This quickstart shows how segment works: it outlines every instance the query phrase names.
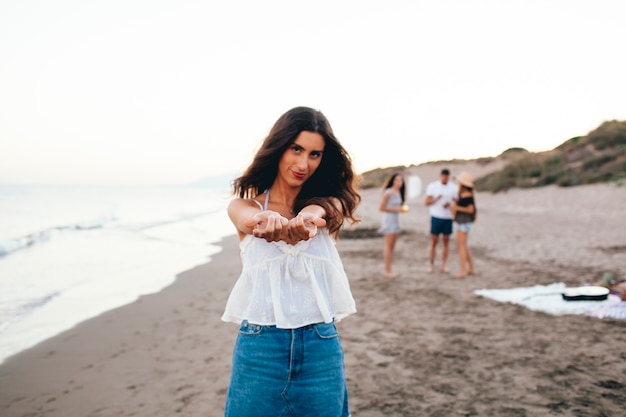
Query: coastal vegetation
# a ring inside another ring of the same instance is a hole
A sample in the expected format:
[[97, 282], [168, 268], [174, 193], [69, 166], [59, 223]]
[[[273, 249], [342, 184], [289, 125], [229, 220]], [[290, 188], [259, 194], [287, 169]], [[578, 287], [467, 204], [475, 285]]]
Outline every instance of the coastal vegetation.
[[[606, 121], [585, 136], [571, 138], [552, 150], [543, 152], [529, 152], [522, 148], [510, 148], [495, 158], [505, 159], [507, 162], [502, 169], [476, 179], [475, 183], [478, 190], [496, 192], [505, 191], [512, 188], [528, 188], [555, 184], [563, 187], [612, 181], [626, 183], [626, 121], [614, 121]], [[389, 167], [368, 171], [362, 175], [361, 188], [378, 187], [391, 172], [403, 169], [407, 167]], [[494, 158], [483, 158], [473, 161], [480, 164], [490, 162]], [[452, 164], [456, 161], [445, 161]]]

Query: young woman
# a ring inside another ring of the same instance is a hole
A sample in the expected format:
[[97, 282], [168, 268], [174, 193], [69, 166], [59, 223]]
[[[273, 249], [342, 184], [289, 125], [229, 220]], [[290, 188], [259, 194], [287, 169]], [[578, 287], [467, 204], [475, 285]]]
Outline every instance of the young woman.
[[382, 223], [378, 231], [383, 234], [385, 243], [383, 252], [384, 268], [384, 275], [388, 278], [395, 278], [399, 276], [392, 268], [393, 254], [397, 240], [401, 231], [399, 217], [399, 213], [407, 211], [408, 207], [404, 205], [405, 199], [405, 184], [402, 175], [398, 173], [393, 173], [385, 185], [383, 191], [379, 210], [383, 212]]
[[228, 213], [239, 235], [243, 269], [229, 297], [222, 320], [240, 324], [239, 334], [234, 348], [230, 383], [225, 408], [225, 417], [348, 417], [349, 412], [342, 346], [334, 323], [355, 312], [355, 304], [342, 263], [335, 246], [335, 240], [344, 220], [356, 223], [355, 210], [361, 198], [356, 189], [351, 159], [335, 137], [328, 121], [321, 112], [307, 107], [298, 107], [288, 111], [279, 118], [243, 175], [234, 181], [234, 194], [238, 197], [229, 204]]
[[474, 264], [468, 244], [468, 235], [475, 219], [476, 211], [473, 178], [468, 172], [463, 172], [456, 178], [459, 185], [459, 189], [457, 201], [453, 206], [453, 211], [455, 211], [455, 217], [454, 219], [457, 224], [457, 246], [460, 262], [460, 271], [456, 276], [461, 278], [474, 273]]

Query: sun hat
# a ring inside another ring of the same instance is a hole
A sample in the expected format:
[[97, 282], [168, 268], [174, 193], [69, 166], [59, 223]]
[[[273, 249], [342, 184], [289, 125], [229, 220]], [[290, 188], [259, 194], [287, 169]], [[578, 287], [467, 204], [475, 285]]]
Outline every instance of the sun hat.
[[474, 184], [473, 182], [474, 180], [471, 174], [467, 172], [462, 172], [462, 173], [458, 175], [456, 179], [460, 184], [470, 188], [474, 188]]

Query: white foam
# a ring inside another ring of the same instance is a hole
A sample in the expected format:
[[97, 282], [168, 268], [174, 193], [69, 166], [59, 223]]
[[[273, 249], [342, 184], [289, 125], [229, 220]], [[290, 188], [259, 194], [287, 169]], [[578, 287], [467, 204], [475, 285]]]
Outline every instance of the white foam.
[[[5, 256], [0, 257], [0, 362], [7, 357], [68, 329], [82, 321], [135, 300], [141, 295], [157, 292], [173, 282], [177, 274], [210, 260], [210, 256], [220, 250], [214, 243], [235, 232], [225, 210], [229, 198], [224, 193], [200, 188], [178, 188], [90, 189], [82, 187], [73, 189], [29, 189], [8, 199], [0, 193], [0, 215], [9, 227], [0, 226], [0, 236], [6, 236], [8, 231], [22, 231], [21, 237], [2, 240], [0, 250]], [[47, 212], [40, 208], [50, 203], [50, 217], [43, 219]], [[59, 193], [63, 194], [62, 202], [49, 200]], [[25, 230], [40, 230], [34, 233], [23, 233]]]

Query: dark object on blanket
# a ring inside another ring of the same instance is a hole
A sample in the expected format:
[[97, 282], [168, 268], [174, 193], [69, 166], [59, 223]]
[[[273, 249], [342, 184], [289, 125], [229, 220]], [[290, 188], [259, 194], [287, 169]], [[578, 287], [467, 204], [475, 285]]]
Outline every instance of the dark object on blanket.
[[562, 294], [563, 299], [567, 301], [599, 301], [606, 300], [610, 291], [608, 288], [597, 286], [582, 286], [584, 287], [566, 288]]

